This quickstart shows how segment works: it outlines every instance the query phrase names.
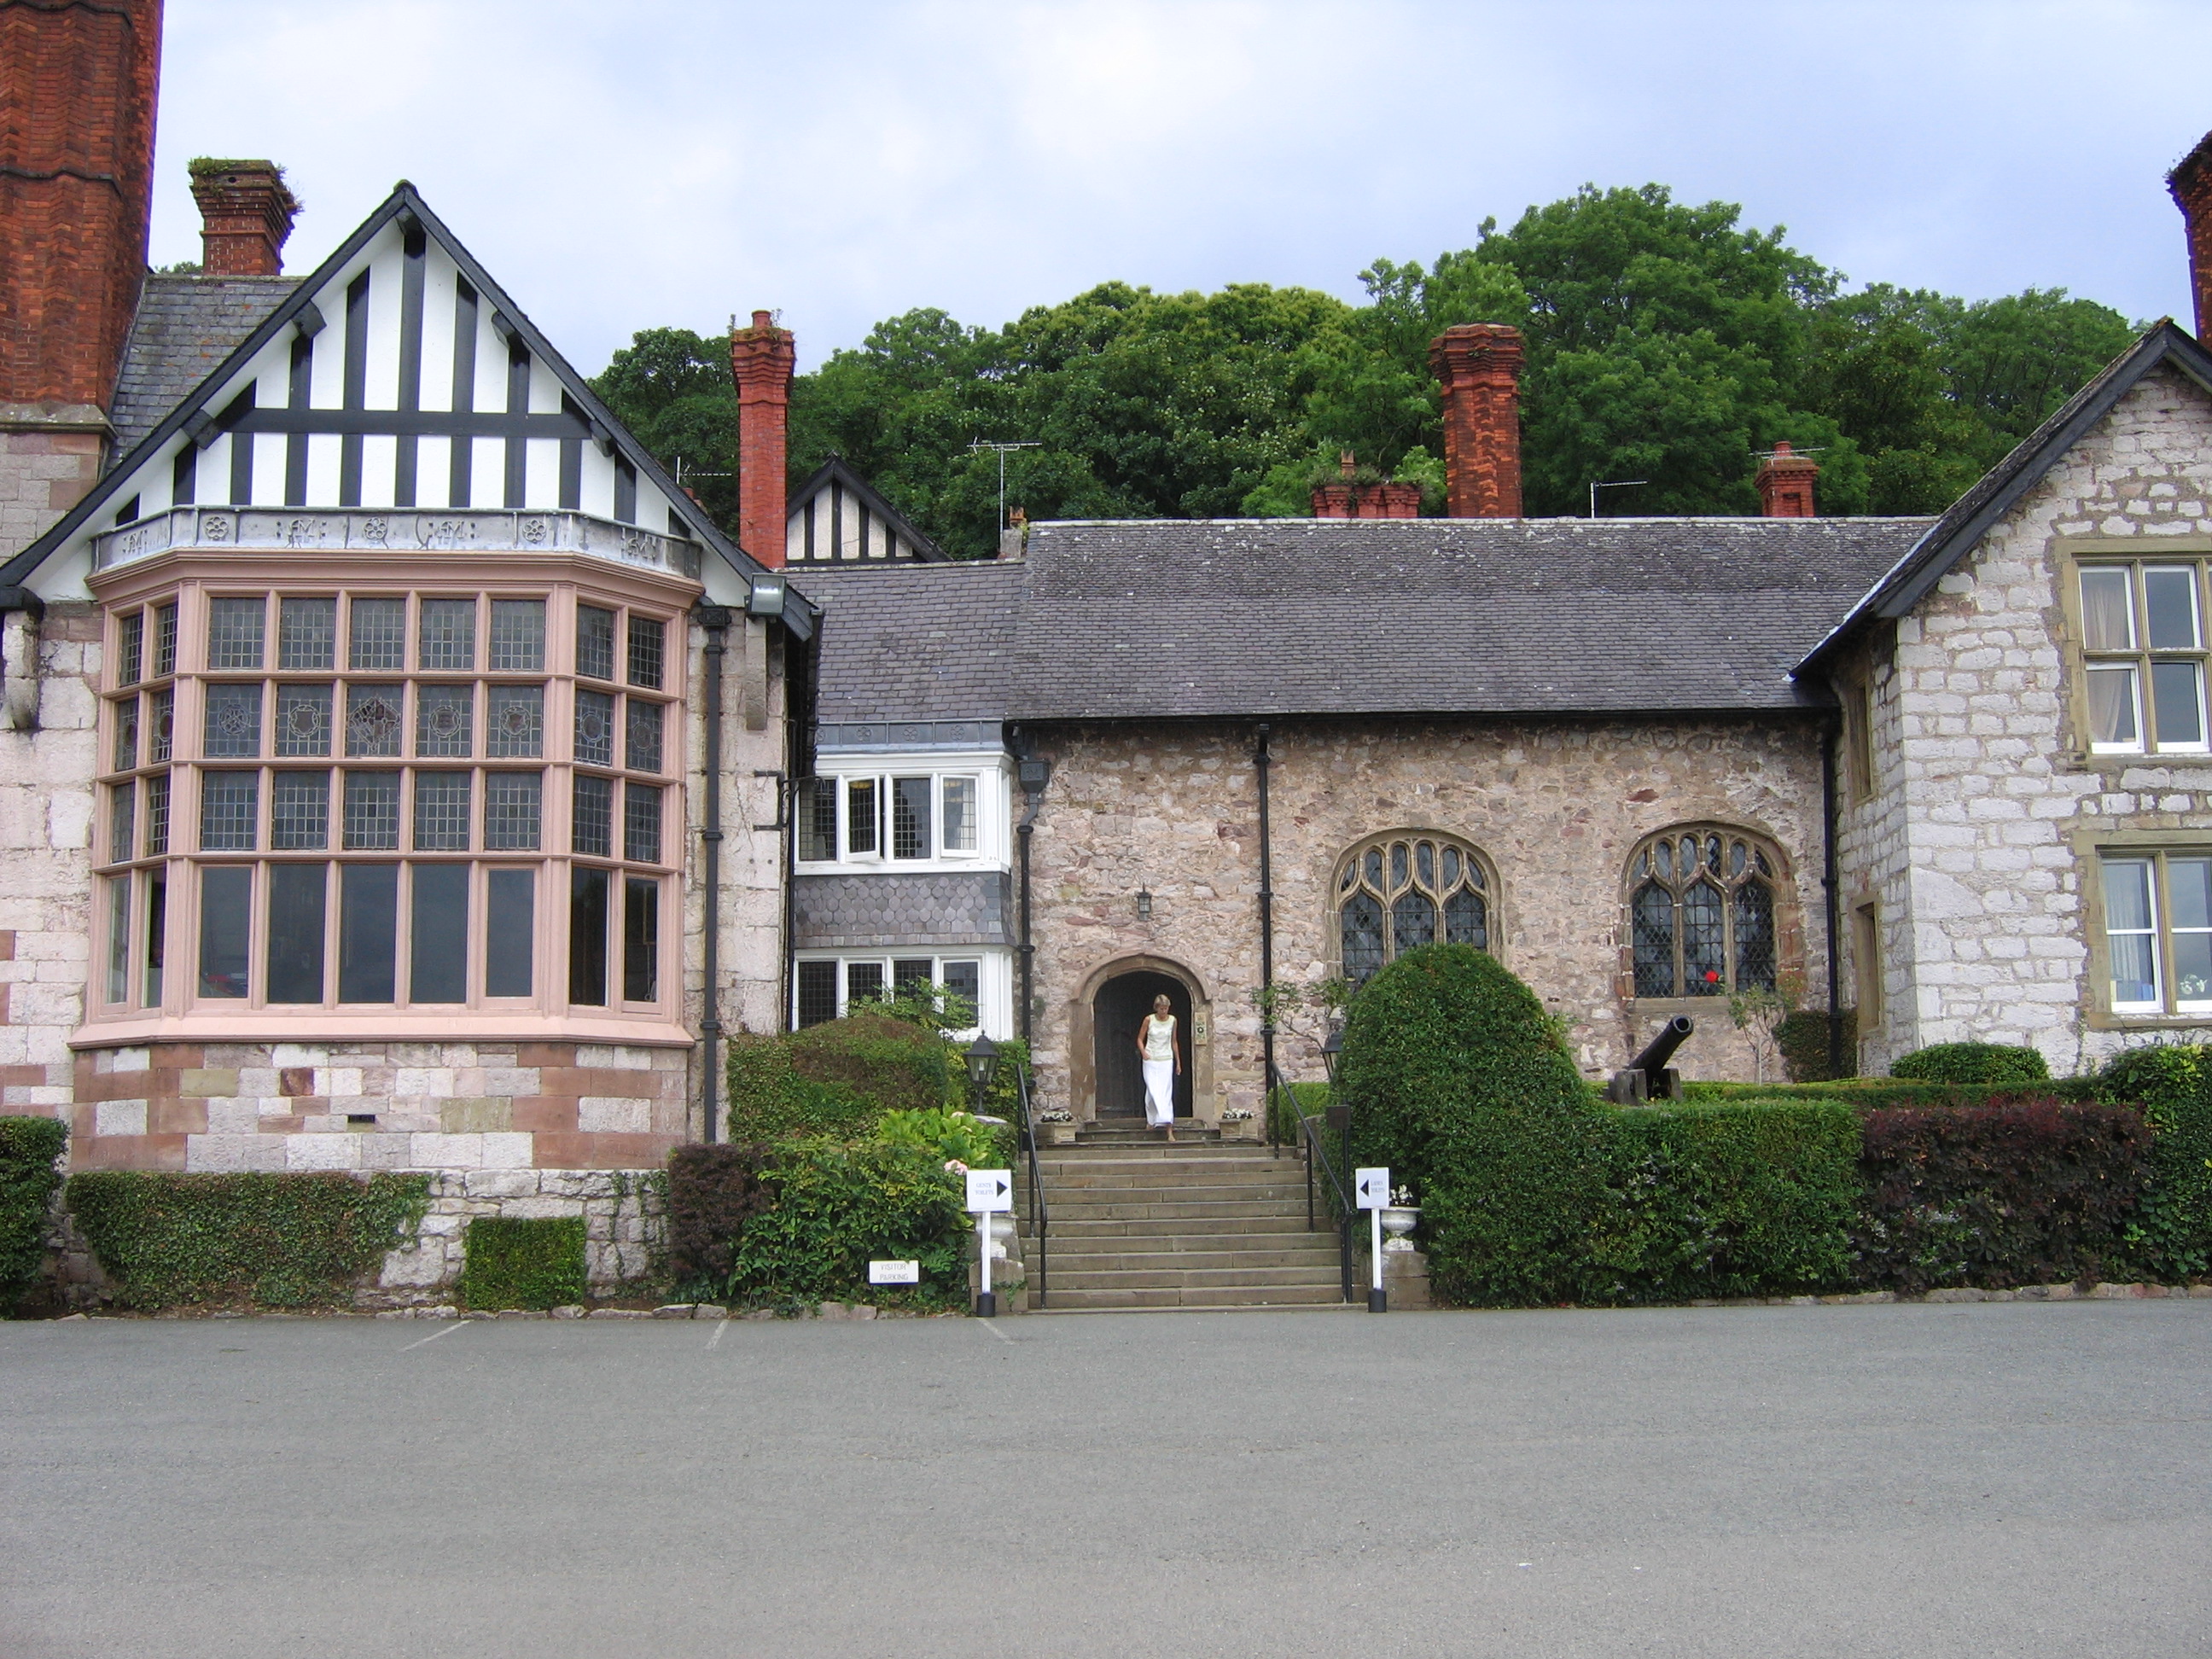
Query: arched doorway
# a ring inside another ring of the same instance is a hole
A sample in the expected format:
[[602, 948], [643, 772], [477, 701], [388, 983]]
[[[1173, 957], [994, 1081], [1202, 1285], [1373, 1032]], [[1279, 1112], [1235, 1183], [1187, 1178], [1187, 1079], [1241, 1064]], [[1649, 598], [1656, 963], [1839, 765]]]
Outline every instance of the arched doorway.
[[1140, 1058], [1137, 1050], [1139, 1028], [1158, 995], [1166, 994], [1178, 1024], [1183, 1062], [1175, 1091], [1176, 1117], [1192, 1117], [1196, 1054], [1193, 1001], [1188, 986], [1171, 975], [1148, 969], [1136, 969], [1111, 976], [1097, 988], [1092, 1000], [1096, 1115], [1099, 1118], [1141, 1118], [1145, 1111]]

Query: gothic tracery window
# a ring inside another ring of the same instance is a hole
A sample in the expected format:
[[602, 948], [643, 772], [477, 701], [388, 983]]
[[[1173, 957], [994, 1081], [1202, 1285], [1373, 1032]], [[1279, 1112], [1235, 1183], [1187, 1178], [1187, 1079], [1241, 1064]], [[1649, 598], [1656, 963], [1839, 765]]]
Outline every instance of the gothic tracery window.
[[1774, 990], [1778, 979], [1776, 915], [1778, 855], [1742, 832], [1716, 825], [1675, 827], [1652, 837], [1638, 848], [1629, 867], [1629, 913], [1635, 994], [1639, 997], [1717, 996], [1754, 989]]
[[1470, 847], [1440, 836], [1401, 832], [1379, 837], [1354, 850], [1340, 866], [1334, 889], [1343, 976], [1358, 986], [1404, 951], [1433, 943], [1468, 944], [1486, 951], [1491, 948], [1492, 885], [1480, 857]]

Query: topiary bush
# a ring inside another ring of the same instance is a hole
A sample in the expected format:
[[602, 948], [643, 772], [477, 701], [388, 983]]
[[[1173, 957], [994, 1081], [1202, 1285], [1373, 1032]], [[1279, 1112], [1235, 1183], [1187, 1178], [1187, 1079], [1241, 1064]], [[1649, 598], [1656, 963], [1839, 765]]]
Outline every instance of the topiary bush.
[[867, 1286], [868, 1262], [875, 1259], [917, 1260], [921, 1265], [920, 1301], [960, 1306], [966, 1297], [965, 1242], [971, 1229], [961, 1184], [932, 1152], [910, 1145], [869, 1142], [850, 1146], [824, 1138], [784, 1143], [773, 1149], [763, 1174], [776, 1194], [774, 1206], [746, 1222], [738, 1240], [727, 1295], [757, 1304], [789, 1304], [832, 1299], [884, 1299]]
[[143, 1309], [222, 1300], [247, 1300], [274, 1308], [346, 1302], [356, 1279], [377, 1267], [385, 1253], [407, 1241], [428, 1206], [428, 1176], [381, 1174], [363, 1179], [342, 1173], [198, 1175], [112, 1171], [75, 1174], [66, 1182], [64, 1200], [124, 1305]]
[[2154, 1134], [2145, 1188], [2125, 1234], [2133, 1269], [2160, 1282], [2173, 1283], [2212, 1273], [2212, 1051], [2197, 1045], [2169, 1045], [2127, 1050], [2109, 1061], [2095, 1080], [2102, 1098], [2138, 1105]]
[[2042, 1052], [2032, 1047], [1970, 1042], [1931, 1045], [1900, 1056], [1892, 1064], [1891, 1075], [1898, 1079], [1942, 1084], [2019, 1087], [2047, 1082], [2050, 1075]]
[[1524, 984], [1488, 955], [1470, 946], [1446, 945], [1410, 950], [1368, 981], [1348, 1006], [1340, 1073], [1341, 1091], [1353, 1108], [1354, 1157], [1360, 1164], [1389, 1164], [1397, 1182], [1412, 1181], [1420, 1191], [1432, 1286], [1449, 1301], [1516, 1306], [1575, 1299], [1594, 1281], [1585, 1242], [1606, 1200], [1606, 1120], [1569, 1056], [1559, 1024]]
[[36, 1279], [42, 1264], [52, 1199], [61, 1181], [58, 1162], [66, 1146], [68, 1131], [61, 1121], [45, 1117], [0, 1116], [0, 1314], [12, 1309]]
[[[1775, 1042], [1780, 1051], [1788, 1079], [1795, 1085], [1829, 1081], [1838, 1075], [1831, 1070], [1830, 1019], [1826, 1010], [1800, 1009], [1788, 1013], [1775, 1027]], [[1834, 1021], [1840, 1030], [1840, 1051], [1847, 1068], [1842, 1075], [1850, 1076], [1857, 1054], [1857, 1021], [1855, 1009], [1839, 1010]]]
[[1855, 1280], [1863, 1287], [1911, 1292], [1965, 1285], [1994, 1288], [2101, 1276], [2124, 1252], [2124, 1232], [2151, 1170], [2152, 1133], [2134, 1107], [2048, 1100], [1979, 1107], [1881, 1109], [1863, 1115], [1860, 1173], [1865, 1188], [1853, 1242]]
[[543, 1310], [582, 1303], [587, 1290], [585, 1221], [581, 1217], [521, 1218], [480, 1217], [471, 1220], [465, 1231], [465, 1267], [457, 1289], [465, 1304], [474, 1310]]
[[678, 1286], [713, 1296], [725, 1291], [735, 1268], [737, 1247], [747, 1224], [773, 1206], [775, 1191], [762, 1176], [769, 1150], [764, 1145], [690, 1145], [677, 1149], [669, 1158], [669, 1269]]

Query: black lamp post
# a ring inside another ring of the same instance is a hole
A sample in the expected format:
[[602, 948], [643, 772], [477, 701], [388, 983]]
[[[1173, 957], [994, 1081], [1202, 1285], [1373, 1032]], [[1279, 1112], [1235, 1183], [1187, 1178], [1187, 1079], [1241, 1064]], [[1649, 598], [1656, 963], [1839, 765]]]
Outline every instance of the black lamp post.
[[976, 1039], [966, 1050], [964, 1057], [973, 1096], [979, 1112], [995, 1075], [1000, 1053], [998, 1047], [986, 1036], [979, 1034]]
[[1340, 1025], [1333, 1025], [1320, 1048], [1327, 1078], [1333, 1091], [1336, 1083], [1343, 1042], [1343, 1028]]

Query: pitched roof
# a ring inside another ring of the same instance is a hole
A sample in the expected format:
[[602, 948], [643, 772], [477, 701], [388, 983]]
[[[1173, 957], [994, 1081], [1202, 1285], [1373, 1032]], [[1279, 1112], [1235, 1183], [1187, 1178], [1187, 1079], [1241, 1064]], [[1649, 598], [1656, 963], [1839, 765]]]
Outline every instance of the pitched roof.
[[110, 413], [118, 457], [135, 448], [161, 420], [246, 340], [299, 284], [299, 276], [221, 277], [154, 273], [147, 276], [127, 341]]
[[957, 562], [792, 568], [793, 583], [821, 609], [816, 718], [823, 726], [892, 722], [1000, 720], [1007, 717], [1015, 616], [1025, 570], [1020, 563]]
[[926, 562], [943, 562], [949, 556], [837, 453], [834, 453], [807, 480], [787, 494], [787, 519], [797, 516], [833, 483], [860, 501], [877, 520], [886, 526], [894, 536], [912, 547], [915, 559]]
[[1972, 550], [1978, 542], [2126, 393], [2161, 364], [2179, 371], [2212, 393], [2212, 355], [2169, 319], [2160, 321], [2045, 421], [1932, 524], [1798, 664], [1798, 672], [1809, 672], [1827, 652], [1876, 617], [1893, 619], [1904, 616]]
[[1816, 695], [1793, 684], [1790, 670], [1927, 528], [1927, 519], [1709, 519], [1146, 521], [1038, 524], [1031, 531], [1009, 717], [1032, 719], [1217, 717], [1282, 714], [1551, 714], [1779, 710], [1806, 706]]

